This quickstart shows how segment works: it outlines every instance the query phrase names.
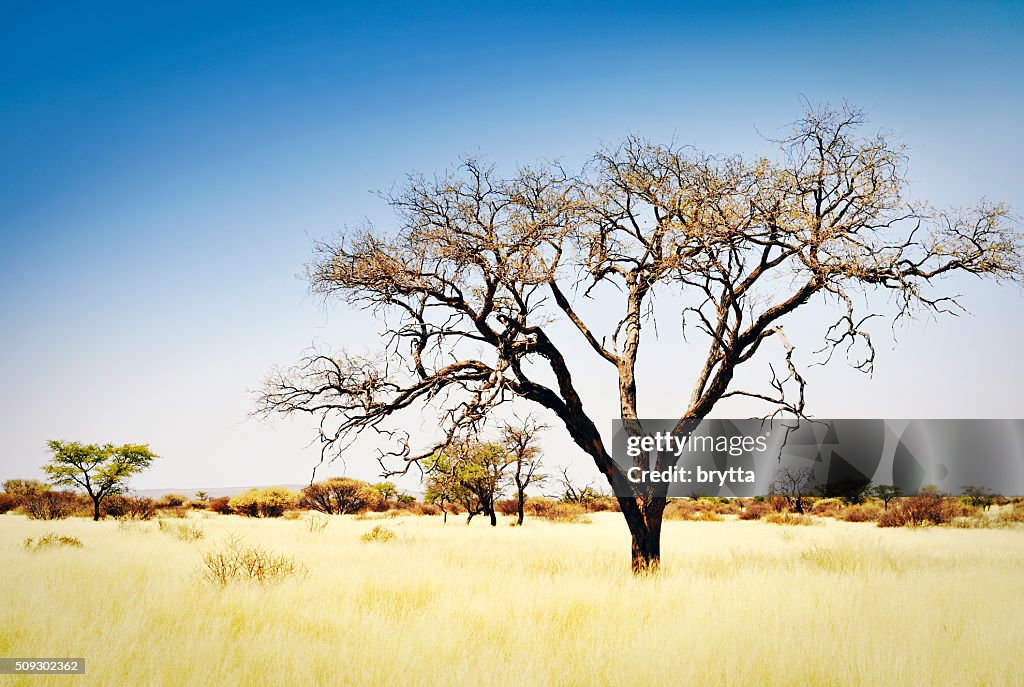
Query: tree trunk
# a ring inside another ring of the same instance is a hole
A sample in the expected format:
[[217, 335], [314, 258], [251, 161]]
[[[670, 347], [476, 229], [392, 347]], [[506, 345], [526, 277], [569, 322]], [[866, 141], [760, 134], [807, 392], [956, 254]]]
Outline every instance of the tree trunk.
[[523, 488], [518, 490], [517, 519], [516, 526], [522, 526], [524, 521], [525, 496]]
[[667, 504], [667, 499], [663, 497], [653, 497], [644, 501], [636, 498], [619, 498], [621, 509], [630, 531], [632, 539], [631, 556], [631, 567], [634, 575], [657, 573], [660, 567], [660, 537], [664, 510]]
[[466, 524], [468, 525], [470, 524], [472, 519], [477, 513], [470, 510], [468, 513]]
[[489, 513], [490, 521], [491, 526], [493, 527], [497, 525], [497, 522], [495, 510], [491, 508]]
[[100, 518], [100, 499], [93, 497], [93, 520], [97, 522]]

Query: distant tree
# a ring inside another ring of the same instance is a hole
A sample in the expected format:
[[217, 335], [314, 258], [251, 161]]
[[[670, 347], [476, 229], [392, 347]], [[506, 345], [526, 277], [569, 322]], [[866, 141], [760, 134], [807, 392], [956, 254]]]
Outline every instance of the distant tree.
[[206, 502], [209, 500], [209, 496], [208, 492], [200, 490], [195, 492], [195, 501]]
[[453, 460], [445, 454], [438, 454], [431, 457], [424, 462], [424, 466], [426, 477], [425, 502], [438, 505], [442, 512], [443, 521], [446, 522], [448, 511], [445, 504], [457, 504], [467, 512], [467, 525], [471, 522], [473, 517], [481, 512], [481, 505], [476, 495], [465, 486], [455, 471]]
[[280, 517], [289, 509], [294, 508], [296, 504], [297, 495], [289, 489], [282, 487], [253, 488], [230, 499], [229, 506], [234, 512], [251, 517], [267, 518]]
[[501, 439], [511, 461], [510, 465], [511, 479], [515, 487], [517, 499], [517, 526], [521, 526], [524, 520], [525, 510], [526, 488], [531, 485], [540, 484], [546, 481], [547, 476], [540, 472], [542, 452], [538, 444], [539, 434], [548, 428], [531, 416], [519, 423], [507, 423], [502, 426]]
[[569, 477], [567, 468], [563, 468], [562, 472], [562, 476], [558, 478], [558, 482], [562, 488], [562, 493], [558, 499], [564, 503], [571, 503], [580, 505], [585, 507], [602, 496], [600, 492], [594, 488], [592, 482], [580, 487]]
[[865, 477], [860, 478], [848, 478], [832, 480], [820, 486], [819, 493], [824, 498], [839, 498], [849, 504], [859, 504], [863, 502], [866, 496], [871, 493], [871, 480]]
[[976, 507], [980, 507], [987, 510], [995, 501], [998, 495], [988, 487], [972, 485], [963, 485], [961, 489], [964, 498], [972, 505]]
[[902, 492], [898, 486], [890, 484], [880, 484], [875, 486], [870, 490], [873, 496], [883, 501], [884, 509], [887, 511], [890, 501], [901, 496]]
[[394, 483], [387, 481], [371, 485], [373, 489], [378, 491], [382, 499], [385, 506], [390, 502], [396, 500], [399, 494], [397, 487]]
[[785, 497], [787, 503], [798, 513], [804, 513], [804, 499], [814, 491], [815, 483], [814, 471], [810, 468], [794, 468], [786, 466], [778, 469], [775, 473], [773, 481], [769, 486], [769, 494]]
[[145, 444], [128, 444], [117, 446], [110, 443], [102, 445], [50, 440], [47, 445], [52, 455], [50, 462], [43, 466], [51, 484], [62, 486], [76, 486], [85, 490], [93, 504], [93, 520], [99, 520], [101, 516], [101, 505], [106, 496], [122, 493], [128, 480], [148, 467], [157, 456]]
[[498, 525], [494, 505], [506, 482], [506, 471], [512, 462], [509, 452], [502, 444], [494, 442], [486, 443], [475, 440], [466, 440], [451, 444], [445, 452], [437, 456], [427, 464], [428, 475], [434, 479], [434, 491], [441, 490], [446, 492], [446, 501], [459, 503], [467, 508], [467, 525], [477, 513], [489, 517], [491, 526]]

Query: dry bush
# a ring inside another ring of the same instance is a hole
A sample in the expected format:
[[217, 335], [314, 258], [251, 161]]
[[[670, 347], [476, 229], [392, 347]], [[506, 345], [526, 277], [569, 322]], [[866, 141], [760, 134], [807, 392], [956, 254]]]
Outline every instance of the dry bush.
[[0, 514], [4, 514], [16, 508], [20, 505], [19, 499], [14, 495], [7, 493], [0, 493]]
[[823, 498], [814, 502], [810, 509], [810, 513], [816, 516], [823, 517], [838, 517], [845, 508], [845, 503], [840, 498]]
[[292, 577], [305, 577], [308, 573], [306, 566], [283, 554], [275, 554], [255, 546], [244, 546], [237, 537], [231, 537], [221, 550], [209, 552], [203, 555], [202, 573], [203, 579], [212, 584], [222, 587], [235, 582], [241, 582], [265, 585], [276, 583]]
[[440, 507], [436, 504], [418, 504], [418, 513], [421, 515], [440, 515], [442, 512]]
[[947, 524], [955, 517], [967, 517], [973, 515], [975, 510], [955, 499], [947, 497], [936, 490], [932, 485], [924, 488], [917, 494], [892, 501], [888, 509], [883, 512], [878, 520], [878, 527], [910, 527]]
[[32, 538], [26, 538], [23, 543], [25, 550], [32, 552], [37, 552], [52, 548], [65, 547], [80, 548], [83, 546], [81, 541], [74, 537], [64, 536], [53, 533], [49, 533], [37, 540]]
[[193, 541], [198, 541], [204, 537], [204, 531], [199, 525], [185, 522], [181, 523], [175, 523], [160, 519], [158, 522], [158, 530], [173, 536], [179, 540], [188, 542]]
[[217, 497], [210, 500], [207, 506], [209, 510], [219, 514], [228, 515], [234, 512], [231, 508], [230, 503], [230, 497]]
[[379, 525], [360, 537], [360, 541], [368, 543], [384, 543], [392, 540], [396, 538], [395, 533], [389, 529]]
[[546, 507], [539, 516], [551, 522], [562, 524], [589, 524], [593, 521], [586, 516], [587, 511], [585, 506], [577, 503], [563, 503], [555, 502], [550, 507]]
[[174, 508], [187, 505], [187, 499], [184, 495], [172, 493], [168, 493], [160, 497], [156, 502], [156, 507], [161, 509], [166, 508]]
[[754, 501], [746, 504], [738, 516], [740, 520], [758, 520], [769, 513], [774, 511], [767, 503]]
[[86, 516], [91, 514], [92, 505], [88, 497], [73, 492], [63, 491], [43, 491], [25, 497], [22, 502], [22, 508], [29, 518], [43, 520], [51, 520], [62, 519], [76, 515]]
[[764, 521], [771, 524], [786, 525], [807, 526], [816, 524], [815, 519], [810, 516], [787, 512], [776, 512], [769, 513], [763, 517]]
[[190, 509], [185, 506], [169, 506], [171, 507], [158, 508], [156, 511], [155, 516], [162, 519], [183, 519], [189, 517]]
[[260, 489], [251, 489], [230, 499], [228, 504], [234, 512], [250, 517], [258, 517], [265, 518], [280, 517], [288, 510], [295, 507], [297, 499], [295, 493], [283, 487], [271, 487]]
[[510, 499], [506, 500], [500, 500], [495, 502], [494, 507], [496, 512], [502, 515], [509, 516], [514, 516], [518, 514], [518, 509], [519, 503], [518, 499]]
[[589, 500], [585, 505], [588, 512], [619, 512], [620, 508], [618, 500], [612, 496], [606, 496], [602, 495]]
[[1007, 524], [1024, 523], [1024, 502], [1014, 502], [1009, 508], [1004, 507], [998, 514], [997, 519], [1001, 522]]
[[664, 512], [664, 518], [671, 520], [702, 521], [721, 521], [722, 517], [719, 513], [720, 503], [704, 500], [692, 500], [674, 499], [669, 502]]
[[328, 514], [356, 514], [371, 510], [381, 511], [387, 506], [381, 491], [360, 480], [342, 477], [335, 477], [308, 486], [301, 491], [300, 505], [305, 508], [316, 510]]
[[871, 503], [849, 506], [841, 510], [838, 515], [841, 519], [847, 522], [870, 522], [877, 521], [881, 516], [883, 511], [877, 504]]
[[105, 516], [113, 517], [119, 520], [149, 520], [154, 517], [156, 510], [156, 503], [150, 498], [138, 498], [122, 495], [112, 495], [103, 500], [101, 507], [101, 513]]

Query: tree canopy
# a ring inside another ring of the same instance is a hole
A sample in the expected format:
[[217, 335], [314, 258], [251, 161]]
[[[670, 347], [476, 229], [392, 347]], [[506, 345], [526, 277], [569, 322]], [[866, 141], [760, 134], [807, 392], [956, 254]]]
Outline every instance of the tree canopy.
[[52, 484], [60, 486], [81, 487], [93, 501], [95, 521], [100, 518], [102, 501], [109, 495], [121, 493], [129, 479], [148, 467], [157, 456], [145, 444], [126, 444], [119, 446], [109, 443], [101, 445], [51, 440], [46, 443], [53, 456], [43, 469]]
[[[959, 298], [942, 289], [941, 277], [957, 273], [1020, 282], [1022, 246], [1017, 222], [1004, 204], [982, 201], [969, 208], [940, 209], [910, 198], [905, 148], [884, 132], [864, 133], [864, 115], [851, 106], [807, 110], [770, 159], [708, 154], [692, 147], [657, 144], [636, 136], [598, 152], [578, 171], [548, 162], [503, 176], [492, 166], [467, 158], [458, 168], [436, 177], [414, 175], [386, 199], [396, 211], [397, 226], [386, 231], [366, 226], [319, 245], [308, 275], [314, 292], [380, 315], [385, 344], [376, 356], [314, 349], [298, 365], [272, 373], [260, 398], [260, 411], [318, 415], [324, 452], [340, 452], [356, 434], [380, 431], [391, 443], [381, 461], [388, 473], [400, 472], [472, 434], [503, 404], [525, 400], [549, 411], [610, 482], [622, 476], [579, 393], [571, 362], [549, 333], [557, 323], [569, 326], [592, 357], [582, 365], [606, 365], [616, 374], [619, 415], [628, 429], [638, 416], [637, 363], [646, 328], [669, 293], [683, 303], [684, 335], [678, 346], [702, 359], [688, 392], [675, 399], [679, 423], [705, 418], [723, 398], [744, 397], [763, 403], [767, 414], [806, 415], [806, 382], [782, 327], [788, 316], [812, 300], [828, 306], [834, 313], [810, 348], [826, 363], [841, 351], [855, 368], [871, 372], [876, 353], [867, 324], [881, 313], [870, 305], [872, 295], [895, 304], [895, 319], [960, 310]], [[639, 572], [658, 565], [665, 489], [647, 484], [619, 502], [632, 533], [633, 568]], [[430, 444], [414, 448], [399, 424], [403, 415], [428, 411], [438, 416], [440, 431]], [[761, 386], [739, 388], [736, 374], [754, 359], [773, 361]], [[585, 315], [581, 303], [599, 298], [602, 313], [612, 314], [611, 327]]]

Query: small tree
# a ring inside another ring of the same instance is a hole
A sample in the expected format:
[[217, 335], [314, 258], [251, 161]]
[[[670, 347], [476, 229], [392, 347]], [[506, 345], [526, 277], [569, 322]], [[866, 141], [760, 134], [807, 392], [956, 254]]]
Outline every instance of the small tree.
[[962, 491], [963, 497], [973, 506], [982, 508], [987, 510], [993, 503], [998, 495], [989, 488], [983, 486], [967, 485], [962, 485]]
[[233, 511], [246, 516], [266, 518], [271, 517], [281, 517], [287, 509], [296, 507], [296, 493], [282, 487], [271, 487], [261, 489], [251, 489], [230, 499], [229, 505]]
[[47, 445], [53, 457], [42, 469], [48, 474], [51, 485], [82, 487], [92, 500], [94, 522], [101, 518], [101, 505], [104, 499], [113, 494], [122, 493], [128, 480], [149, 466], [157, 456], [145, 444], [128, 444], [117, 446], [109, 443], [102, 445], [50, 440]]
[[814, 474], [812, 468], [792, 468], [787, 466], [778, 469], [775, 474], [773, 482], [769, 485], [769, 494], [783, 496], [788, 504], [798, 513], [803, 514], [804, 510], [803, 500], [811, 493], [815, 484]]
[[524, 520], [525, 494], [526, 488], [532, 484], [542, 484], [548, 477], [539, 472], [542, 453], [537, 443], [539, 434], [548, 428], [531, 416], [520, 424], [505, 424], [502, 428], [502, 442], [506, 449], [511, 460], [512, 480], [516, 488], [517, 502], [517, 526], [521, 526]]
[[890, 484], [879, 484], [872, 488], [872, 495], [883, 501], [884, 509], [888, 510], [889, 502], [896, 498], [902, 496], [902, 491], [898, 486]]
[[384, 502], [382, 494], [379, 490], [360, 480], [344, 477], [334, 477], [318, 483], [313, 483], [302, 490], [301, 505], [328, 514], [355, 514], [380, 507]]
[[428, 484], [428, 489], [433, 485], [433, 493], [445, 493], [447, 502], [457, 502], [467, 507], [467, 525], [477, 513], [489, 516], [491, 526], [498, 525], [494, 505], [506, 482], [506, 472], [512, 461], [506, 448], [499, 443], [484, 443], [474, 440], [466, 440], [452, 444], [446, 452], [435, 457], [426, 467], [434, 482]]

